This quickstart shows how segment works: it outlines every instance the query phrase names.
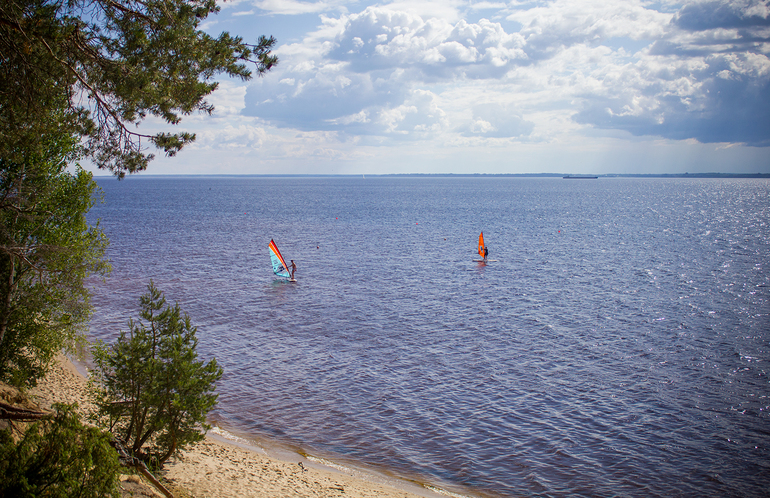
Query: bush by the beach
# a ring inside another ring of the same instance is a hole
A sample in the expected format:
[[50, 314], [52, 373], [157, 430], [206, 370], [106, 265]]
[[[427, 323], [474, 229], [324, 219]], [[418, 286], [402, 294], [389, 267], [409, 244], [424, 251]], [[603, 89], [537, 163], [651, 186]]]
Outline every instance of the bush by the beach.
[[196, 331], [187, 314], [182, 314], [178, 304], [168, 306], [162, 292], [150, 282], [147, 293], [140, 298], [141, 316], [147, 323], [129, 321], [129, 331], [120, 333], [118, 340], [110, 346], [98, 342], [93, 349], [95, 367], [92, 380], [98, 412], [98, 421], [112, 432], [131, 455], [144, 461], [151, 467], [159, 467], [178, 450], [203, 439], [202, 430], [208, 430], [205, 417], [216, 404], [215, 384], [223, 373], [214, 358], [207, 363], [198, 360]]
[[84, 425], [74, 410], [75, 405], [55, 404], [55, 418], [36, 422], [30, 425], [18, 441], [14, 438], [10, 427], [0, 431], [0, 497], [39, 497], [62, 498], [76, 496], [83, 498], [119, 497], [119, 479], [118, 470], [120, 466], [117, 453], [110, 445], [110, 435], [94, 427]]
[[14, 161], [0, 157], [0, 287], [0, 380], [15, 386], [33, 387], [45, 374], [56, 355], [64, 349], [73, 351], [78, 341], [83, 339], [91, 315], [90, 294], [84, 282], [92, 275], [105, 275], [110, 266], [104, 255], [108, 241], [97, 224], [89, 225], [86, 214], [97, 200], [98, 187], [91, 173], [78, 168], [70, 172], [68, 161], [78, 147], [77, 139], [64, 133], [53, 133], [48, 136], [38, 137], [40, 150], [26, 151], [22, 155], [25, 160]]

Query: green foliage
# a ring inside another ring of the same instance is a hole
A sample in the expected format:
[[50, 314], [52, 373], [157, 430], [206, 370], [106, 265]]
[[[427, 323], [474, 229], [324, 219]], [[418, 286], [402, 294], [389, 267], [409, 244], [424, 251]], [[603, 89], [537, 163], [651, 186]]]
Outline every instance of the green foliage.
[[[221, 73], [244, 79], [252, 77], [247, 64], [254, 64], [260, 76], [277, 64], [277, 57], [270, 55], [276, 39], [262, 36], [254, 46], [226, 33], [214, 38], [198, 28], [208, 15], [219, 11], [214, 0], [5, 0], [0, 5], [0, 138], [0, 156], [17, 161], [37, 132], [63, 127], [84, 139], [85, 152], [101, 168], [109, 169], [119, 176], [144, 169], [154, 156], [145, 152], [142, 138], [172, 156], [195, 137], [188, 133], [143, 135], [136, 128], [147, 116], [156, 116], [175, 126], [183, 115], [198, 112], [210, 113], [213, 108], [204, 98], [218, 87], [212, 77]], [[46, 120], [48, 107], [62, 100], [68, 104], [55, 121]]]
[[36, 138], [36, 145], [16, 161], [0, 157], [0, 379], [14, 385], [33, 385], [45, 372], [50, 361], [62, 348], [71, 349], [82, 335], [90, 317], [89, 294], [83, 282], [92, 274], [106, 274], [110, 267], [103, 257], [108, 241], [98, 226], [88, 226], [86, 214], [95, 201], [96, 184], [91, 174], [79, 168], [73, 173], [67, 171], [67, 161], [77, 154], [77, 136], [65, 133], [52, 131]]
[[197, 346], [196, 329], [186, 314], [182, 315], [178, 304], [168, 306], [162, 292], [150, 282], [147, 293], [140, 298], [141, 316], [147, 323], [129, 321], [129, 331], [121, 333], [116, 343], [110, 346], [98, 343], [93, 350], [95, 366], [93, 379], [100, 422], [116, 435], [128, 452], [152, 466], [161, 466], [174, 452], [203, 439], [201, 429], [208, 430], [206, 415], [216, 404], [215, 384], [223, 373], [214, 359], [206, 363], [197, 359]]
[[15, 443], [9, 428], [0, 432], [0, 497], [26, 498], [39, 497], [61, 498], [78, 497], [84, 498], [93, 497], [118, 496], [118, 470], [120, 466], [117, 453], [110, 445], [110, 435], [95, 428], [83, 425], [74, 411], [74, 406], [60, 404], [55, 406], [56, 414], [55, 419], [37, 422], [29, 427], [21, 440]]

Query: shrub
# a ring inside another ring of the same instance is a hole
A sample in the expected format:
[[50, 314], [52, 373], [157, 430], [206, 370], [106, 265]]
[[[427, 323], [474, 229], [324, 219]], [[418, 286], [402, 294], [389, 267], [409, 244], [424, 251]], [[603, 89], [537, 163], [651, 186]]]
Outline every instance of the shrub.
[[95, 497], [118, 497], [118, 470], [120, 466], [117, 453], [110, 445], [111, 436], [96, 428], [84, 425], [75, 412], [75, 405], [55, 404], [56, 415], [53, 419], [36, 422], [30, 425], [20, 440], [15, 442], [10, 428], [0, 431], [0, 487], [0, 497], [24, 498], [29, 497], [63, 498], [76, 497], [84, 498]]

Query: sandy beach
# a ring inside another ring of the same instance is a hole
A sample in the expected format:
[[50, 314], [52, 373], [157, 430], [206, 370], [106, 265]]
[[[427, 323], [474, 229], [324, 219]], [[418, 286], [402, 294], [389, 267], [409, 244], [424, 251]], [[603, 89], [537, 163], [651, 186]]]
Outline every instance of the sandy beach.
[[[327, 466], [297, 454], [293, 460], [276, 458], [257, 447], [231, 442], [220, 436], [209, 434], [205, 440], [170, 460], [158, 476], [177, 497], [266, 497], [349, 497], [422, 498], [448, 495], [414, 483], [338, 466]], [[53, 402], [78, 403], [80, 412], [85, 413], [94, 408], [86, 396], [86, 379], [69, 359], [62, 355], [47, 377], [29, 394], [42, 408], [49, 408]], [[137, 476], [124, 476], [123, 496], [164, 496], [152, 489]]]

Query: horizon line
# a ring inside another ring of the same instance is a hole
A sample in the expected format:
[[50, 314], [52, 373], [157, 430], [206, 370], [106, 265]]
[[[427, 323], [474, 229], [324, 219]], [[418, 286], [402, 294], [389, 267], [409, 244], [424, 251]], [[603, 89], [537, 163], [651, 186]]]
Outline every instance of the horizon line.
[[[572, 173], [400, 173], [368, 174], [371, 177], [520, 177], [543, 178], [578, 178], [582, 177], [615, 178], [625, 177], [636, 178], [770, 178], [770, 173], [721, 173], [717, 172], [703, 173], [689, 173], [606, 173], [602, 174], [590, 173], [582, 173], [578, 174]], [[188, 177], [201, 178], [210, 177], [226, 178], [259, 177], [266, 178], [305, 177], [365, 177], [367, 174], [326, 174], [320, 173], [314, 174], [310, 173], [300, 174], [218, 174], [214, 173], [196, 174], [150, 174], [134, 173], [126, 175], [123, 179], [134, 178]], [[93, 174], [93, 178], [118, 178], [113, 174]]]

